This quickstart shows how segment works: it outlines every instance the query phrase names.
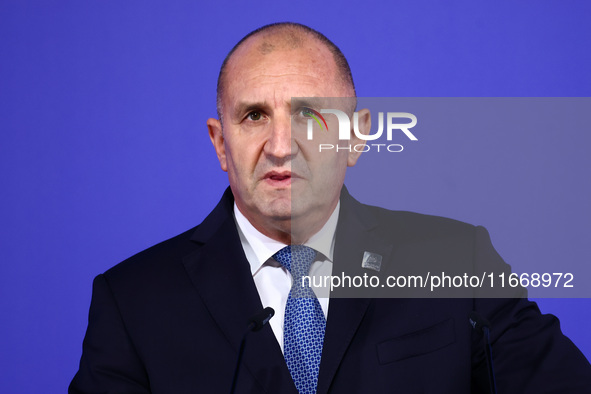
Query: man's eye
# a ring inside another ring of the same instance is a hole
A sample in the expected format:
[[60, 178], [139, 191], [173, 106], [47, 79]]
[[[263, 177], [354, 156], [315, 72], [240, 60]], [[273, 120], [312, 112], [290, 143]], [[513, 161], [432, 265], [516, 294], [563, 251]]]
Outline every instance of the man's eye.
[[256, 111], [255, 111], [248, 113], [248, 118], [251, 120], [256, 121], [260, 120], [262, 117], [261, 113]]
[[301, 113], [302, 116], [307, 117], [312, 117], [313, 113], [313, 111], [311, 109], [307, 108], [302, 108]]

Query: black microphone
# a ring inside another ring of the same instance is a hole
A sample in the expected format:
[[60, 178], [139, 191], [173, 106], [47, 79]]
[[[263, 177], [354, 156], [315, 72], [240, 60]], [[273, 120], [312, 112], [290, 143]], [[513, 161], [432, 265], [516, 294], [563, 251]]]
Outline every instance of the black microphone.
[[259, 313], [255, 315], [249, 319], [249, 324], [247, 333], [250, 331], [256, 332], [263, 328], [269, 321], [274, 315], [274, 310], [270, 307], [266, 307]]
[[237, 380], [237, 376], [238, 377], [246, 340], [248, 333], [258, 331], [262, 329], [269, 321], [274, 315], [274, 310], [270, 307], [266, 307], [260, 312], [249, 319], [249, 323], [246, 331], [242, 338], [240, 346], [236, 365], [233, 378], [232, 383], [230, 394], [234, 393]]
[[483, 332], [485, 337], [485, 348], [486, 360], [488, 368], [489, 381], [490, 385], [490, 390], [492, 394], [497, 394], [496, 383], [494, 371], [494, 367], [492, 353], [492, 349], [490, 341], [490, 323], [486, 319], [476, 312], [472, 311], [469, 316], [470, 323], [475, 330]]

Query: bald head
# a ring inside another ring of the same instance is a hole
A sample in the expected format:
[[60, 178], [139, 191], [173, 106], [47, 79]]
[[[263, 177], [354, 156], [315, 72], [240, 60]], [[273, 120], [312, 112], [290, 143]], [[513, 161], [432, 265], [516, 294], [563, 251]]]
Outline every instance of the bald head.
[[248, 34], [235, 45], [225, 58], [219, 73], [217, 84], [217, 110], [219, 119], [222, 120], [223, 108], [223, 97], [226, 87], [228, 70], [233, 62], [233, 58], [240, 55], [244, 51], [256, 51], [257, 55], [264, 56], [277, 51], [282, 51], [300, 49], [306, 47], [311, 42], [319, 43], [327, 48], [331, 55], [338, 71], [338, 78], [337, 83], [341, 83], [345, 89], [349, 91], [349, 96], [355, 96], [355, 89], [350, 68], [346, 59], [338, 47], [322, 34], [315, 30], [301, 24], [284, 22], [264, 26]]

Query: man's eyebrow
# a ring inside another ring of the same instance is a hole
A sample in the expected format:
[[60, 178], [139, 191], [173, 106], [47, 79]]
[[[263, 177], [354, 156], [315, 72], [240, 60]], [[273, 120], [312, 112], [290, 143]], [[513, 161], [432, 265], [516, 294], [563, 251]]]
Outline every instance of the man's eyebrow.
[[296, 110], [301, 107], [320, 108], [326, 108], [326, 103], [320, 98], [308, 97], [304, 98], [300, 97], [295, 97], [291, 99], [292, 110]]

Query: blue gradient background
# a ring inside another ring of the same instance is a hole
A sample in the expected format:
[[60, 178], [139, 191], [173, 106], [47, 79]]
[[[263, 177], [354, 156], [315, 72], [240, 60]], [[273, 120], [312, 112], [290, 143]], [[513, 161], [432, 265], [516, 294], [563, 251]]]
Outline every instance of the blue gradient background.
[[[591, 94], [590, 3], [583, 1], [498, 1], [485, 3], [469, 1], [357, 2], [271, 2], [208, 4], [195, 1], [0, 1], [0, 185], [0, 265], [0, 393], [63, 393], [78, 366], [94, 276], [134, 253], [198, 224], [217, 202], [227, 183], [207, 136], [206, 119], [215, 114], [215, 82], [222, 59], [240, 37], [263, 24], [285, 20], [301, 22], [320, 30], [339, 45], [351, 63], [359, 96], [587, 96]], [[444, 215], [487, 226], [496, 247], [508, 262], [544, 257], [554, 259], [559, 271], [562, 259], [582, 259], [581, 264], [589, 264], [585, 257], [569, 254], [569, 243], [589, 242], [590, 163], [584, 150], [591, 140], [588, 130], [560, 130], [532, 141], [521, 137], [518, 146], [492, 154], [499, 147], [483, 133], [482, 156], [487, 159], [457, 180], [452, 173], [443, 177], [435, 160], [411, 171], [414, 176], [403, 176], [404, 161], [391, 163], [398, 176], [384, 180], [397, 190], [386, 207]], [[541, 309], [560, 316], [564, 331], [591, 358], [591, 345], [585, 324], [591, 322], [590, 301], [586, 300], [540, 300]], [[352, 170], [349, 185], [352, 194], [370, 203], [362, 183], [356, 183], [362, 168]], [[494, 175], [495, 192], [461, 181]], [[450, 160], [475, 147], [453, 145]], [[467, 188], [482, 198], [464, 199]], [[572, 143], [553, 150], [554, 144], [567, 140]], [[576, 166], [556, 167], [575, 158]], [[525, 171], [515, 175], [517, 166]]]

